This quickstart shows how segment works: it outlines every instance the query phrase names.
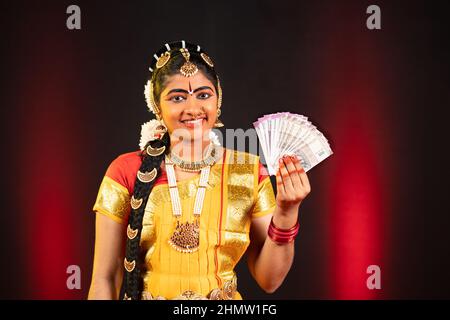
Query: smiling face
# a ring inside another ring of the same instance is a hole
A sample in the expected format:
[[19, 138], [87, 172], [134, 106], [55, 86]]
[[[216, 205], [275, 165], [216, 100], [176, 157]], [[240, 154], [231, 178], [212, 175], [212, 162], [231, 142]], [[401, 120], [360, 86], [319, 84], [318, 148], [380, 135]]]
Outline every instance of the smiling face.
[[197, 72], [194, 76], [188, 77], [178, 74], [171, 76], [168, 80], [165, 87], [160, 96], [159, 103], [164, 123], [165, 123], [172, 138], [187, 140], [195, 140], [200, 139], [213, 128], [215, 122], [217, 117], [217, 94], [213, 83], [200, 72]]

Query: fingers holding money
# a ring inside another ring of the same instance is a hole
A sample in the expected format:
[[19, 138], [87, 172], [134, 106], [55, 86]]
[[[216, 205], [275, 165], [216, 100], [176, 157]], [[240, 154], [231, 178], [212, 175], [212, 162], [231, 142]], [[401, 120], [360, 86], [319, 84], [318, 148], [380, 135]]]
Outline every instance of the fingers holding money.
[[292, 187], [291, 192], [295, 193], [296, 190], [302, 186], [302, 182], [301, 181], [296, 167], [295, 166], [294, 161], [295, 157], [293, 156], [285, 156], [284, 158], [283, 156], [284, 167], [286, 168], [288, 175], [287, 180], [290, 182], [289, 187]]
[[277, 196], [277, 201], [280, 206], [287, 206], [298, 205], [307, 195], [310, 191], [309, 182], [305, 172], [300, 163], [299, 159], [295, 156], [285, 156], [279, 160], [279, 169], [276, 176], [278, 193]]
[[299, 177], [301, 181], [302, 187], [302, 195], [300, 195], [304, 198], [310, 193], [311, 189], [310, 185], [309, 180], [306, 173], [301, 164], [299, 159], [295, 155], [293, 162]]
[[283, 187], [283, 191], [285, 196], [289, 195], [294, 189], [294, 188], [290, 179], [290, 174], [282, 157], [279, 160], [279, 166], [278, 175], [280, 179], [281, 183]]

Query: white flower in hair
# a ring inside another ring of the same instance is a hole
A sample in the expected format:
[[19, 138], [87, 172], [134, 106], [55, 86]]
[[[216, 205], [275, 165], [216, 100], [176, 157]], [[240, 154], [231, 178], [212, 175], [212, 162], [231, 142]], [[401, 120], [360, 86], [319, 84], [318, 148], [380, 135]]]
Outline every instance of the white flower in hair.
[[152, 113], [155, 113], [155, 109], [154, 111], [153, 108], [151, 101], [150, 94], [150, 80], [145, 84], [144, 89], [144, 94], [147, 105], [149, 109]]
[[220, 146], [220, 142], [217, 134], [212, 130], [210, 130], [209, 134], [209, 138], [213, 144], [218, 145], [216, 146]]
[[161, 126], [165, 127], [160, 121], [156, 119], [153, 119], [148, 122], [144, 123], [141, 128], [141, 134], [139, 146], [142, 151], [144, 150], [146, 144], [150, 141], [152, 141], [158, 139], [157, 133], [161, 133], [165, 131], [166, 130], [156, 129]]

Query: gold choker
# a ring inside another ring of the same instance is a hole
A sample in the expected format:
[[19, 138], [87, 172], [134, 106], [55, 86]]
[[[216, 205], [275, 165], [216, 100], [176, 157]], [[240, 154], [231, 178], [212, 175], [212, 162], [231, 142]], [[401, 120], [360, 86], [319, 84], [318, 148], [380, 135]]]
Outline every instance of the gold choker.
[[208, 148], [208, 155], [204, 159], [197, 161], [189, 161], [182, 159], [175, 154], [172, 153], [168, 156], [169, 160], [183, 171], [190, 172], [198, 172], [202, 169], [208, 166], [212, 166], [218, 159], [219, 154], [217, 146], [211, 143]]

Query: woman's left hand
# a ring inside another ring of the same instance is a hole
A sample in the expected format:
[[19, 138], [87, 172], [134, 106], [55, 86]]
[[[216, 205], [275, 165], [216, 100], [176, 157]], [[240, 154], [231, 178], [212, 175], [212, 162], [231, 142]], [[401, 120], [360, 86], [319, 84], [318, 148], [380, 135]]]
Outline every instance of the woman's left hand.
[[293, 210], [297, 211], [301, 203], [306, 197], [310, 193], [311, 189], [308, 178], [300, 163], [299, 159], [295, 156], [283, 156], [279, 161], [279, 169], [276, 174], [277, 188], [276, 203], [279, 208], [286, 212]]

